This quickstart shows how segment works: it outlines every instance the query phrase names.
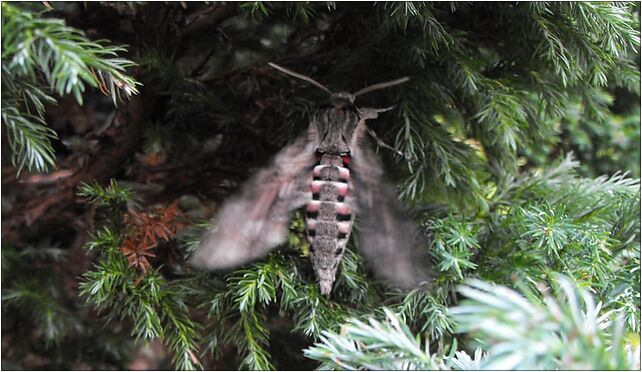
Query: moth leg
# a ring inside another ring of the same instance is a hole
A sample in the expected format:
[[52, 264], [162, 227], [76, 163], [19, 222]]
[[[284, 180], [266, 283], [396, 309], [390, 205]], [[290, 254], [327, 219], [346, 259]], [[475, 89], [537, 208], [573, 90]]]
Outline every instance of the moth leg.
[[389, 106], [391, 107], [381, 108], [358, 108], [359, 113], [361, 118], [364, 120], [369, 120], [378, 118], [378, 114], [392, 110], [395, 106]]
[[[392, 110], [396, 106], [392, 106], [384, 108], [360, 108], [359, 112], [363, 120], [367, 120], [376, 119], [378, 116], [378, 114]], [[374, 131], [366, 126], [365, 128], [367, 132], [376, 142], [379, 147], [382, 147], [392, 151], [403, 158], [405, 158], [404, 154], [398, 150], [391, 146], [386, 143], [378, 137]]]
[[374, 110], [375, 112], [380, 113], [386, 112], [391, 110], [396, 106], [393, 106], [395, 105], [384, 108], [372, 108], [369, 110]]
[[368, 133], [376, 142], [379, 147], [381, 147], [385, 148], [394, 152], [398, 155], [403, 158], [405, 158], [405, 155], [400, 151], [389, 145], [379, 138], [374, 130], [373, 130], [369, 128], [366, 129]]

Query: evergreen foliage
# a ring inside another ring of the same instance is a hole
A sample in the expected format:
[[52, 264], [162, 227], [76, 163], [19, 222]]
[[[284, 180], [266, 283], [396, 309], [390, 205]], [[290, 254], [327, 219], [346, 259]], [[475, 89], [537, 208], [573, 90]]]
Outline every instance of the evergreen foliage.
[[117, 53], [125, 51], [124, 47], [111, 47], [104, 41], [91, 42], [82, 31], [66, 26], [62, 19], [44, 18], [44, 14], [31, 13], [4, 2], [2, 8], [2, 120], [6, 127], [13, 153], [12, 162], [19, 172], [25, 167], [31, 171], [45, 171], [56, 162], [51, 140], [56, 138], [56, 133], [45, 125], [45, 105], [57, 102], [51, 94], [63, 95], [71, 93], [81, 106], [86, 84], [98, 88], [105, 94], [112, 96], [113, 103], [137, 93], [136, 81], [124, 73], [125, 69], [134, 65], [130, 60], [118, 58]]
[[587, 290], [577, 287], [568, 277], [558, 276], [553, 283], [559, 286], [559, 301], [545, 291], [543, 299], [532, 293], [526, 298], [508, 287], [491, 285], [480, 280], [472, 280], [466, 285], [460, 286], [459, 292], [467, 297], [460, 306], [451, 309], [450, 314], [457, 323], [456, 333], [472, 333], [482, 345], [476, 349], [472, 359], [465, 351], [457, 351], [456, 338], [449, 350], [433, 353], [428, 349], [429, 341], [413, 335], [408, 327], [399, 317], [385, 308], [386, 318], [383, 322], [371, 318], [367, 324], [356, 319], [350, 319], [340, 333], [324, 332], [315, 346], [304, 351], [308, 357], [322, 362], [322, 367], [331, 369], [408, 370], [512, 370], [516, 369], [549, 370], [555, 369], [568, 370], [590, 369], [619, 370], [633, 369], [640, 364], [639, 349], [634, 350], [623, 337], [624, 322], [622, 318], [610, 319], [610, 312], [601, 313], [602, 303], [595, 304], [594, 299]]
[[[250, 2], [246, 3], [86, 4], [54, 3], [48, 14], [34, 4], [2, 4], [2, 116], [15, 170], [26, 181], [54, 165], [60, 137], [81, 137], [84, 145], [58, 152], [67, 169], [90, 176], [50, 186], [46, 183], [13, 183], [3, 201], [3, 218], [2, 271], [3, 336], [16, 343], [3, 348], [3, 362], [17, 368], [129, 368], [136, 357], [131, 347], [161, 341], [172, 358], [156, 368], [197, 369], [505, 369], [639, 369], [640, 301], [640, 120], [639, 3], [576, 2], [464, 3], [460, 2], [296, 3]], [[238, 268], [215, 273], [196, 272], [185, 263], [219, 205], [280, 148], [307, 127], [310, 115], [326, 98], [319, 89], [268, 68], [270, 60], [310, 76], [333, 90], [353, 91], [378, 82], [409, 76], [409, 83], [357, 98], [359, 107], [396, 107], [371, 123], [374, 132], [399, 152], [377, 147], [391, 179], [424, 235], [432, 280], [406, 293], [375, 279], [353, 238], [342, 260], [331, 297], [321, 295], [312, 270], [302, 214], [291, 219], [288, 242], [262, 259]], [[90, 123], [85, 132], [58, 123], [76, 120], [69, 112], [48, 114], [57, 100], [67, 108], [85, 103]], [[124, 153], [124, 163], [101, 169], [93, 159]], [[74, 193], [67, 206], [47, 209], [63, 196]], [[26, 232], [15, 228], [18, 215], [28, 215]], [[114, 105], [102, 106], [98, 92], [108, 95]], [[53, 98], [71, 93], [73, 103]], [[61, 215], [56, 219], [36, 218], [49, 213]], [[20, 230], [7, 240], [4, 230]]]

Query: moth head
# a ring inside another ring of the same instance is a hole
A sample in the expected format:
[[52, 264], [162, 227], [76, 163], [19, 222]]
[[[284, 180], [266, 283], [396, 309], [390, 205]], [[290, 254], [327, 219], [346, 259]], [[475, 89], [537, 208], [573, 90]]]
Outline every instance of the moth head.
[[349, 155], [350, 151], [350, 145], [353, 141], [353, 137], [359, 124], [364, 122], [369, 119], [373, 119], [377, 117], [379, 113], [389, 110], [391, 108], [381, 109], [362, 109], [356, 108], [354, 104], [356, 97], [377, 90], [388, 88], [406, 82], [409, 78], [405, 77], [390, 81], [372, 85], [362, 89], [354, 93], [344, 92], [333, 92], [329, 89], [313, 79], [309, 77], [292, 71], [272, 63], [267, 63], [272, 67], [286, 74], [305, 81], [321, 89], [330, 95], [329, 100], [329, 106], [339, 110], [346, 109], [347, 114], [343, 115], [336, 114], [334, 121], [327, 118], [318, 118], [315, 122], [315, 129], [319, 135], [320, 142], [316, 150], [320, 154], [326, 153], [340, 155]]
[[330, 105], [336, 108], [343, 108], [353, 106], [356, 97], [352, 94], [347, 92], [339, 92], [331, 94], [329, 101]]

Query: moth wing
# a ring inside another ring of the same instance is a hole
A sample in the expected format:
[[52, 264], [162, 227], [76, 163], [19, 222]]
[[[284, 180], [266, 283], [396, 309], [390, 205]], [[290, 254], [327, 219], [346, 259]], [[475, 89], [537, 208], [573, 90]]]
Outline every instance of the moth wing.
[[291, 211], [304, 206], [312, 197], [310, 188], [311, 168], [315, 164], [314, 145], [305, 132], [292, 144], [281, 150], [273, 159], [269, 165], [250, 178], [244, 185], [240, 193], [224, 203], [216, 219], [216, 224], [205, 232], [195, 252], [189, 260], [194, 268], [209, 270], [230, 268], [238, 266], [265, 255], [273, 248], [286, 240]]
[[358, 214], [361, 222], [359, 248], [363, 255], [378, 275], [403, 288], [411, 288], [428, 279], [425, 269], [427, 258], [418, 248], [422, 240], [418, 233], [414, 222], [406, 216], [393, 186], [386, 182], [382, 165], [376, 154], [365, 144], [360, 144], [353, 149], [351, 167]]

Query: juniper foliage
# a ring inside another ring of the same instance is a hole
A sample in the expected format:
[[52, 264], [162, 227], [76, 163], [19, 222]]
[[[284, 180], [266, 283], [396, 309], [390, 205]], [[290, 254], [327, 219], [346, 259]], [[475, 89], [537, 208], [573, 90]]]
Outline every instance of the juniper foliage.
[[472, 358], [464, 351], [458, 351], [455, 338], [449, 350], [433, 352], [429, 349], [430, 342], [414, 335], [400, 317], [388, 309], [384, 309], [386, 316], [384, 322], [370, 318], [367, 323], [351, 318], [340, 333], [325, 331], [314, 346], [304, 351], [307, 356], [322, 363], [322, 367], [331, 369], [412, 370], [510, 370], [518, 368], [543, 370], [601, 368], [607, 370], [621, 370], [632, 369], [640, 365], [639, 346], [637, 350], [628, 343], [624, 336], [624, 322], [622, 317], [610, 318], [611, 312], [602, 312], [602, 303], [596, 304], [591, 294], [587, 290], [577, 286], [570, 278], [560, 275], [552, 282], [558, 287], [558, 298], [552, 297], [547, 288], [542, 288], [543, 298], [533, 294], [528, 298], [505, 286], [495, 286], [479, 280], [470, 280], [459, 288], [459, 292], [467, 298], [458, 306], [452, 308], [449, 313], [457, 323], [456, 333], [471, 333], [483, 345], [476, 348]]
[[2, 7], [2, 120], [6, 128], [13, 155], [12, 162], [19, 172], [25, 167], [31, 171], [46, 171], [56, 162], [51, 140], [57, 138], [56, 133], [45, 124], [45, 105], [55, 104], [56, 100], [51, 94], [63, 95], [72, 94], [79, 104], [83, 103], [83, 93], [88, 85], [100, 89], [103, 93], [111, 96], [114, 103], [137, 93], [137, 82], [125, 73], [126, 68], [133, 66], [133, 62], [117, 56], [126, 48], [109, 46], [105, 41], [89, 41], [82, 31], [66, 26], [63, 20], [46, 17], [42, 13], [33, 13], [3, 2]]
[[[160, 341], [172, 356], [164, 368], [191, 369], [207, 368], [450, 369], [639, 369], [640, 297], [639, 3], [574, 2], [466, 3], [457, 2], [311, 3], [246, 3], [124, 4], [52, 4], [56, 11], [47, 15], [29, 5], [3, 4], [2, 115], [17, 170], [43, 171], [54, 163], [55, 134], [45, 120], [54, 95], [72, 94], [79, 105], [93, 101], [95, 88], [109, 94], [114, 103], [139, 92], [154, 104], [150, 114], [128, 124], [143, 131], [126, 163], [111, 171], [112, 183], [85, 182], [72, 191], [84, 202], [71, 211], [91, 211], [79, 219], [95, 227], [81, 251], [58, 245], [63, 239], [54, 234], [2, 243], [2, 310], [13, 322], [2, 335], [17, 340], [31, 329], [30, 344], [4, 348], [4, 362], [27, 366], [35, 351], [44, 355], [43, 367], [64, 369], [79, 366], [126, 368], [133, 357], [128, 346]], [[425, 237], [432, 279], [427, 285], [405, 293], [376, 280], [352, 240], [342, 260], [331, 297], [321, 296], [311, 267], [302, 214], [293, 215], [287, 243], [264, 258], [235, 269], [214, 273], [195, 272], [185, 262], [218, 206], [274, 153], [308, 126], [310, 114], [327, 98], [316, 88], [268, 68], [270, 60], [310, 76], [333, 90], [351, 90], [408, 75], [409, 83], [358, 98], [360, 107], [396, 107], [372, 123], [372, 130], [402, 154], [377, 147], [391, 179]], [[120, 48], [107, 41], [89, 41], [89, 30], [128, 45]], [[74, 261], [87, 263], [79, 275], [71, 275]], [[128, 223], [135, 216], [151, 224]], [[125, 99], [117, 110], [130, 112]], [[78, 350], [78, 355], [66, 355], [59, 350]]]

